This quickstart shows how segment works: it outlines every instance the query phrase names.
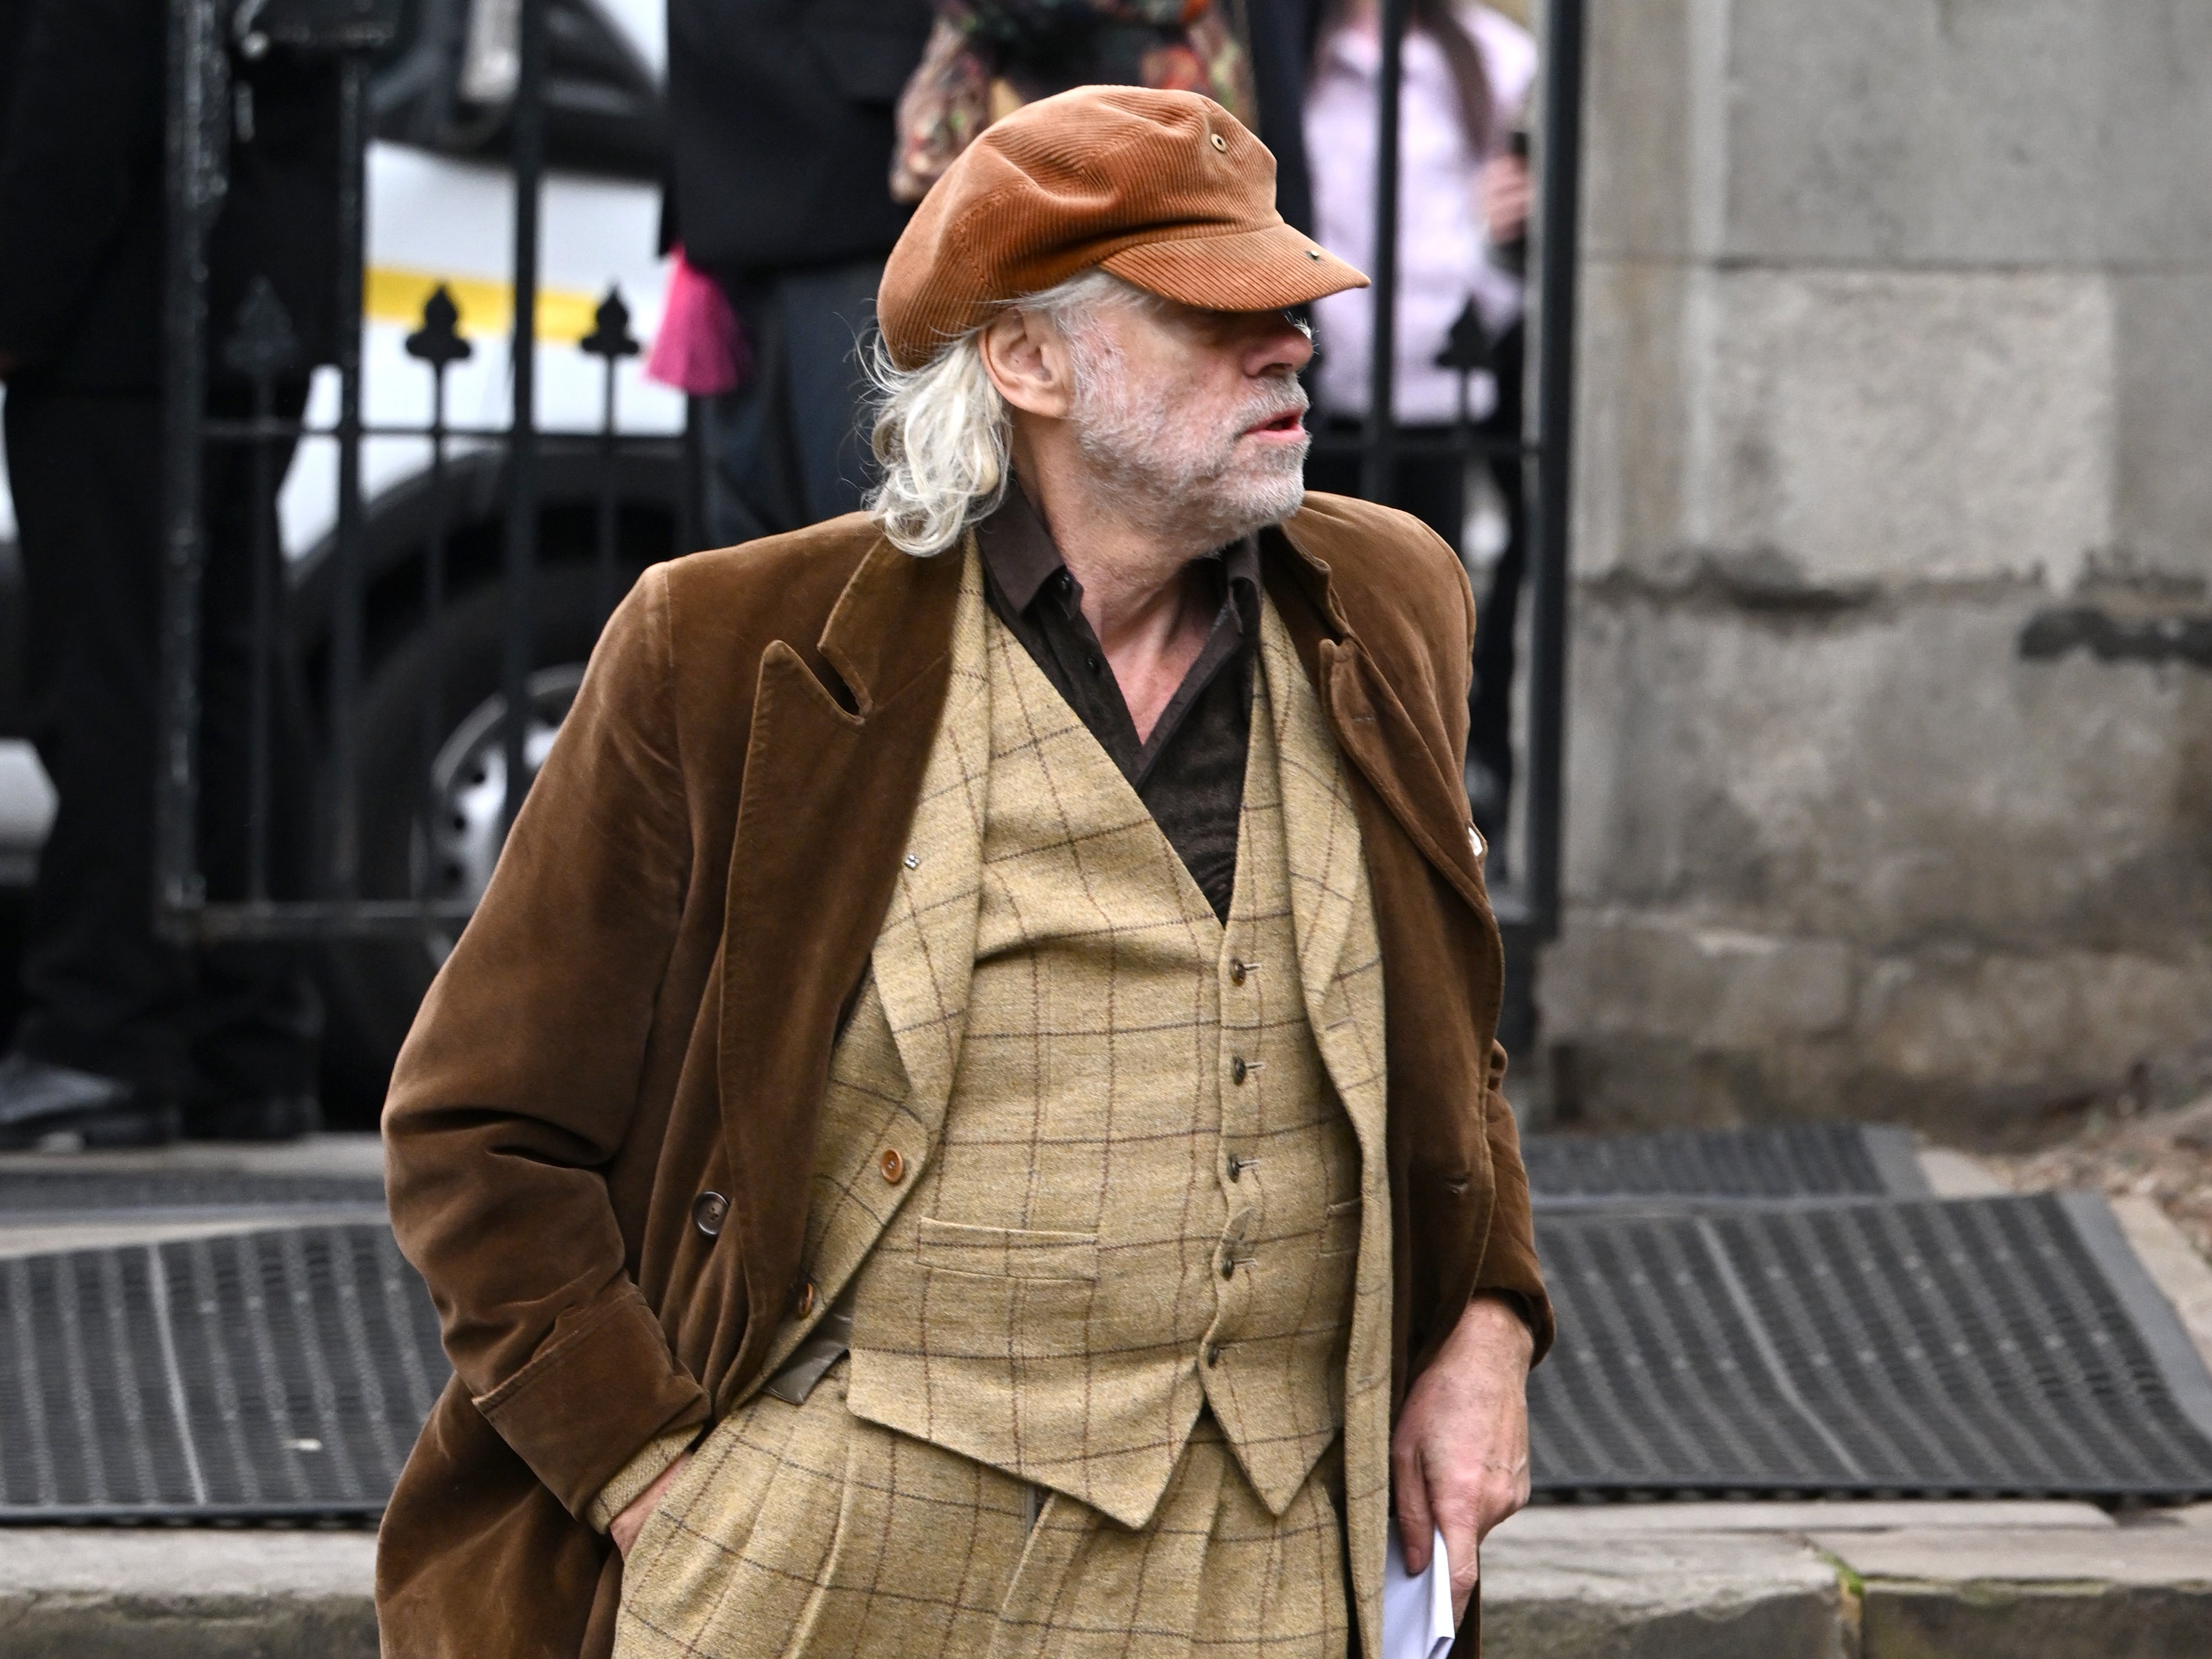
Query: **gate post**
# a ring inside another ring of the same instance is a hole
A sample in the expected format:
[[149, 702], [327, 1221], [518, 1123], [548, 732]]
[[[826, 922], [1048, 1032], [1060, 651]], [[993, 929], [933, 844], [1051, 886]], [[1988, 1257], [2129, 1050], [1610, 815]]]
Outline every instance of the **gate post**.
[[164, 184], [167, 238], [163, 307], [163, 534], [159, 679], [162, 690], [156, 801], [155, 926], [164, 936], [181, 942], [191, 937], [191, 919], [205, 897], [198, 857], [200, 606], [205, 555], [200, 460], [206, 403], [206, 240], [226, 190], [228, 75], [216, 0], [169, 0]]

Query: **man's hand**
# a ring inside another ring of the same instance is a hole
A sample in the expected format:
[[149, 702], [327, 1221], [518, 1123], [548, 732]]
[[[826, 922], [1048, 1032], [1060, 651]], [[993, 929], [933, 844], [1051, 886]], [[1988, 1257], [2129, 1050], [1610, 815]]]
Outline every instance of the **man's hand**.
[[679, 1473], [690, 1460], [691, 1454], [687, 1452], [676, 1458], [656, 1479], [613, 1519], [609, 1527], [609, 1535], [625, 1560], [641, 1528]]
[[1534, 1345], [1528, 1327], [1509, 1303], [1495, 1296], [1475, 1297], [1431, 1365], [1413, 1383], [1391, 1442], [1395, 1506], [1407, 1569], [1417, 1576], [1428, 1567], [1435, 1529], [1443, 1532], [1450, 1567], [1455, 1618], [1462, 1617], [1479, 1577], [1479, 1545], [1492, 1528], [1526, 1505], [1530, 1490], [1526, 1382]]

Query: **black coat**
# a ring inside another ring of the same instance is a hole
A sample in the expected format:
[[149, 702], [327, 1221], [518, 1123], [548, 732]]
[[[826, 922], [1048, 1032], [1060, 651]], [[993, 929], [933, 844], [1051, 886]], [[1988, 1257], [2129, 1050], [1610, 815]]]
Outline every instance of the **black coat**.
[[[163, 141], [167, 16], [165, 0], [0, 0], [0, 353], [17, 361], [11, 385], [149, 396], [160, 391], [166, 220]], [[210, 245], [209, 344], [214, 363], [253, 275], [266, 275], [290, 313], [303, 348], [301, 370], [331, 355], [337, 272], [337, 83], [334, 64], [276, 50], [254, 64], [232, 63], [238, 86], [250, 89], [251, 118], [234, 121], [228, 191]]]
[[669, 55], [676, 219], [690, 261], [731, 280], [888, 254], [911, 213], [889, 194], [896, 100], [921, 57], [933, 21], [928, 0], [669, 0]]

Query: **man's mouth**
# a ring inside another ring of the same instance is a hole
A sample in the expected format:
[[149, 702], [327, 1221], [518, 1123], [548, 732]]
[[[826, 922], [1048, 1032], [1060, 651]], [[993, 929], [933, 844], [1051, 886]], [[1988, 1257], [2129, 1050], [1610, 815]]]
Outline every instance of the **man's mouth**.
[[1303, 409], [1292, 409], [1280, 413], [1247, 429], [1247, 434], [1293, 435], [1302, 432]]

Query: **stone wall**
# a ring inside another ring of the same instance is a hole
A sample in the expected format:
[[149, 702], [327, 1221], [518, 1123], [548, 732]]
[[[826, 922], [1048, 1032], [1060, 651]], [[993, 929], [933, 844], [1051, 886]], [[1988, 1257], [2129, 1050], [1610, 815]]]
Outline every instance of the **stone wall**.
[[1845, 1112], [1971, 1134], [2106, 1091], [2154, 1089], [2212, 1035], [2212, 8], [2201, 0], [1591, 0], [1565, 927], [1539, 975], [1550, 1111], [1589, 1125], [1731, 1122]]

